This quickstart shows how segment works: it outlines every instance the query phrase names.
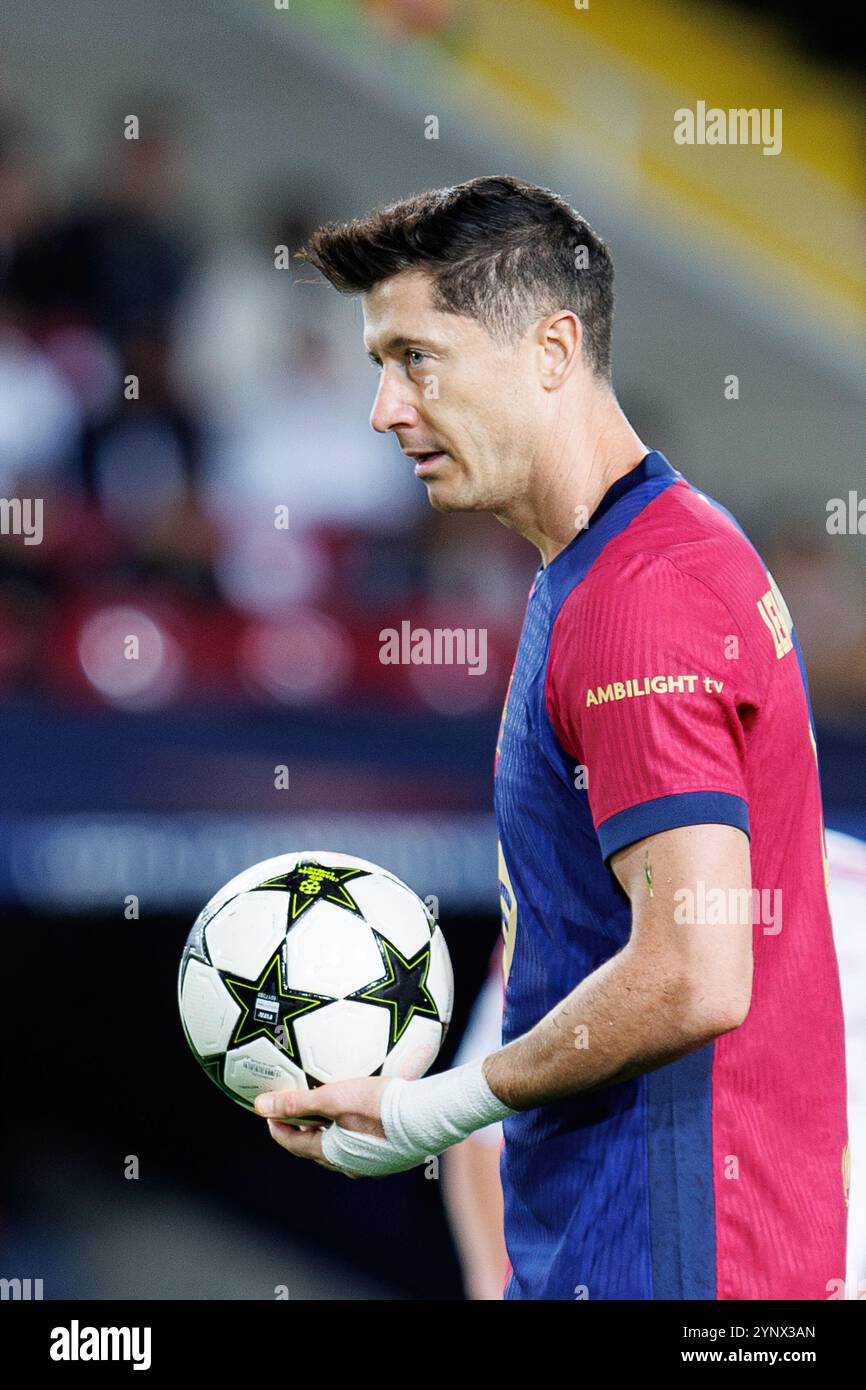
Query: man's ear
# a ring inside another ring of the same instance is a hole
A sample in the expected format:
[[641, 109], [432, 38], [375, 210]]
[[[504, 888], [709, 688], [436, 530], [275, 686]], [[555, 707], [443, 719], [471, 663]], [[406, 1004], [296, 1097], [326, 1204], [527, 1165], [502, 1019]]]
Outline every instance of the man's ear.
[[548, 389], [558, 389], [582, 363], [583, 327], [577, 316], [571, 310], [561, 310], [541, 321], [537, 329], [542, 358], [542, 374], [544, 382]]

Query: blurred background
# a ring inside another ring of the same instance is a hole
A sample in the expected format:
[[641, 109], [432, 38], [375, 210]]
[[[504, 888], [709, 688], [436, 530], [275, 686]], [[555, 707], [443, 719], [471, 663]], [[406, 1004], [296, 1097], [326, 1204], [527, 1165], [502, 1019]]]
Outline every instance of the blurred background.
[[[866, 836], [866, 465], [864, 65], [847, 4], [622, 0], [580, 8], [569, 0], [168, 0], [121, 8], [109, 0], [6, 0], [0, 22], [0, 866], [7, 1130], [0, 1142], [0, 1274], [44, 1278], [45, 1298], [272, 1298], [275, 1284], [297, 1298], [460, 1298], [461, 1278], [436, 1181], [422, 1171], [359, 1186], [290, 1159], [204, 1079], [185, 1047], [175, 1005], [175, 972], [191, 918], [219, 885], [245, 866], [288, 849], [325, 847], [376, 860], [437, 901], [457, 974], [457, 1012], [440, 1064], [450, 1063], [496, 937], [498, 908], [491, 782], [496, 728], [537, 552], [488, 516], [437, 516], [394, 440], [375, 436], [367, 423], [377, 379], [361, 345], [362, 312], [290, 256], [316, 224], [483, 173], [511, 173], [560, 191], [613, 245], [619, 294], [613, 354], [618, 397], [640, 435], [744, 524], [788, 600], [809, 665], [828, 825]], [[381, 665], [379, 631], [411, 625], [487, 628], [488, 670]], [[706, 105], [782, 109], [784, 148], [678, 146], [671, 137], [676, 109]], [[845, 501], [847, 535], [827, 530], [831, 499]], [[13, 499], [42, 499], [28, 533]], [[139, 635], [137, 659], [124, 656], [127, 634]]]

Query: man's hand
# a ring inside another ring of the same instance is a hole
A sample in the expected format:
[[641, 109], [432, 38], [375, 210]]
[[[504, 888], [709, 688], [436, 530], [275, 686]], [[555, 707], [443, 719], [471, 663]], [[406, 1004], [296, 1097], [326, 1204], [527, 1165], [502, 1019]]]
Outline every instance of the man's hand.
[[[325, 1085], [312, 1092], [286, 1091], [266, 1093], [256, 1099], [256, 1112], [268, 1115], [271, 1135], [287, 1151], [348, 1175], [384, 1176], [417, 1167], [481, 1127], [515, 1113], [491, 1089], [484, 1076], [484, 1062], [479, 1060], [435, 1075], [414, 1080], [397, 1077], [360, 1078]], [[295, 1124], [305, 1126], [300, 1133], [293, 1128]]]
[[352, 1132], [385, 1138], [381, 1120], [381, 1096], [390, 1079], [386, 1077], [368, 1077], [325, 1084], [312, 1091], [284, 1090], [262, 1093], [255, 1101], [256, 1113], [268, 1116], [268, 1127], [272, 1138], [288, 1152], [318, 1163], [322, 1166], [350, 1177], [359, 1176], [326, 1162], [322, 1152], [322, 1135], [329, 1122], [334, 1121], [343, 1128]]

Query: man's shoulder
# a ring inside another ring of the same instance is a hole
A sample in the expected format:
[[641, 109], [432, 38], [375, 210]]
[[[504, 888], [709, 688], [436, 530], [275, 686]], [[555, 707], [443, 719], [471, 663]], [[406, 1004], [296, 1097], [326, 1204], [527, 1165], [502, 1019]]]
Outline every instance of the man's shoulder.
[[751, 559], [761, 564], [754, 546], [734, 516], [721, 504], [681, 478], [650, 501], [627, 526], [609, 541], [588, 573], [587, 579], [603, 568], [623, 565], [628, 558], [636, 554], [663, 556], [685, 570], [707, 564], [719, 564], [729, 555], [741, 562]]
[[704, 591], [730, 610], [753, 606], [770, 585], [767, 569], [756, 548], [732, 514], [712, 498], [681, 479], [652, 500], [623, 530], [611, 539], [567, 598], [570, 607], [577, 608], [583, 605], [640, 608], [664, 606], [666, 598], [675, 603], [676, 596]]

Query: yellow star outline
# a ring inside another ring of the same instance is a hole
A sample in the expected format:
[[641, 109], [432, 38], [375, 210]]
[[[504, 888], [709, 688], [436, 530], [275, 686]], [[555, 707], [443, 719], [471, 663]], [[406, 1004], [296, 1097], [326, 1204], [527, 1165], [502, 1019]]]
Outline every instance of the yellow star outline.
[[[289, 1027], [283, 1027], [281, 1031], [285, 1042], [281, 1041], [275, 1036], [276, 1028], [288, 1020], [292, 1020], [325, 1004], [334, 1002], [333, 997], [311, 995], [283, 989], [281, 970], [279, 966], [280, 953], [278, 950], [265, 967], [257, 984], [247, 980], [235, 980], [223, 975], [224, 982], [243, 1012], [234, 1029], [230, 1046], [236, 1046], [264, 1033], [278, 1046], [292, 1057], [296, 1056]], [[256, 995], [263, 990], [265, 982], [275, 970], [278, 998], [303, 1005], [289, 1011], [278, 1009], [278, 1021], [274, 1026], [265, 1024], [244, 1035], [244, 1028], [251, 1009], [237, 989], [243, 990], [247, 995]]]
[[[426, 982], [430, 966], [430, 948], [425, 946], [412, 960], [407, 960], [391, 941], [379, 937], [380, 944], [389, 973], [388, 977], [380, 980], [355, 993], [352, 998], [362, 999], [375, 1004], [387, 1004], [392, 1010], [391, 1045], [395, 1044], [403, 1034], [412, 1018], [416, 1014], [438, 1018], [438, 1012], [435, 1002], [426, 987]], [[425, 958], [423, 975], [419, 987], [429, 1002], [429, 1008], [414, 1004], [410, 1004], [405, 1022], [398, 1032], [399, 1018], [399, 1000], [377, 997], [375, 991], [382, 990], [398, 980], [393, 965], [393, 956], [399, 960], [409, 975], [424, 956]]]
[[289, 922], [291, 926], [311, 906], [317, 901], [327, 901], [345, 909], [360, 917], [364, 917], [357, 903], [345, 887], [345, 883], [355, 878], [369, 874], [368, 870], [356, 868], [330, 868], [311, 862], [298, 862], [292, 870], [277, 875], [256, 885], [256, 891], [267, 890], [282, 890], [289, 893]]

